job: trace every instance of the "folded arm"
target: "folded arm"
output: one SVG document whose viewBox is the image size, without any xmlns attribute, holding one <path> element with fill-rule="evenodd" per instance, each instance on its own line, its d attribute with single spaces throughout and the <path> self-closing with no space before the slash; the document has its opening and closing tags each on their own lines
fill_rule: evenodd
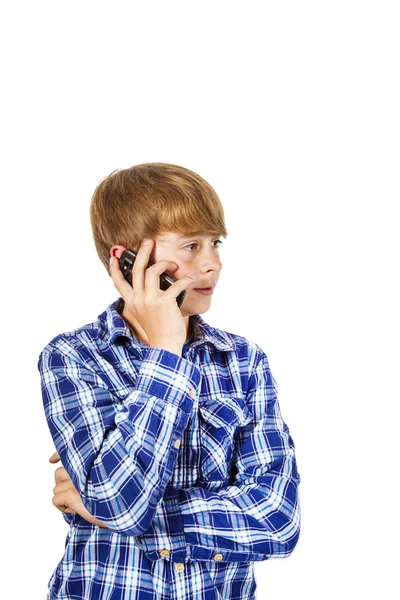
<svg viewBox="0 0 400 600">
<path fill-rule="evenodd" d="M 276 382 L 271 373 L 266 355 L 262 354 L 250 376 L 246 400 L 246 405 L 252 417 L 245 426 L 240 429 L 233 460 L 234 471 L 230 479 L 218 490 L 207 489 L 207 482 L 201 487 L 192 487 L 188 489 L 167 487 L 165 495 L 157 508 L 156 517 L 147 532 L 139 538 L 148 557 L 154 560 L 159 559 L 160 540 L 167 542 L 175 560 L 217 560 L 237 562 L 262 560 L 285 557 L 291 554 L 297 543 L 300 531 L 300 512 L 298 492 L 300 477 L 297 470 L 294 444 L 287 426 L 282 419 L 278 399 Z"/>
<path fill-rule="evenodd" d="M 166 350 L 153 347 L 148 349 L 135 378 L 132 382 L 132 391 L 122 400 L 110 392 L 106 381 L 88 364 L 68 342 L 59 340 L 57 347 L 48 345 L 39 356 L 38 367 L 41 377 L 43 403 L 48 426 L 61 461 L 89 513 L 112 530 L 123 534 L 136 536 L 147 530 L 153 519 L 157 506 L 172 475 L 178 452 L 178 441 L 182 436 L 193 408 L 193 393 L 200 381 L 200 370 L 188 361 Z M 76 515 L 63 514 L 66 522 L 72 522 Z"/>
</svg>

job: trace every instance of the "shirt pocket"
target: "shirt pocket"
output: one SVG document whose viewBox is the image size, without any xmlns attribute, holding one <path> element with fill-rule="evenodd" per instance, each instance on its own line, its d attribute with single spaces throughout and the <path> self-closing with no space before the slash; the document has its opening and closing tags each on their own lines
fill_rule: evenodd
<svg viewBox="0 0 400 600">
<path fill-rule="evenodd" d="M 230 473 L 231 464 L 239 429 L 246 425 L 253 417 L 241 398 L 232 396 L 222 395 L 212 399 L 208 398 L 199 400 L 199 419 L 201 471 L 202 479 L 208 482 L 215 482 L 218 488 L 218 482 L 227 483 Z"/>
</svg>

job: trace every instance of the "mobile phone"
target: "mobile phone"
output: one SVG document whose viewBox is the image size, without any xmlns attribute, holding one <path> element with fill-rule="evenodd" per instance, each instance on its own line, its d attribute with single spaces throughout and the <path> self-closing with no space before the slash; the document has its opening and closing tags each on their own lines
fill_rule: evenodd
<svg viewBox="0 0 400 600">
<path fill-rule="evenodd" d="M 136 258 L 137 254 L 134 250 L 126 249 L 121 255 L 119 262 L 120 268 L 123 274 L 126 281 L 132 286 L 132 268 Z M 160 284 L 160 289 L 165 291 L 177 280 L 172 277 L 165 272 L 159 276 Z M 182 291 L 176 298 L 177 303 L 179 308 L 184 300 L 186 294 L 186 290 L 182 290 Z M 149 260 L 148 267 L 154 264 Z"/>
</svg>

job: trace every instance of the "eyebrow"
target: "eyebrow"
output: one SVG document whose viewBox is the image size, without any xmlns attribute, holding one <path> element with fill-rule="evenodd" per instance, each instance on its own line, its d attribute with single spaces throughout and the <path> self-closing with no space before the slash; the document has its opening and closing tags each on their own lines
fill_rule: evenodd
<svg viewBox="0 0 400 600">
<path fill-rule="evenodd" d="M 202 237 L 204 236 L 197 234 L 199 235 L 187 236 L 182 236 L 176 239 L 175 242 L 179 242 L 180 241 L 194 238 L 198 237 Z M 206 236 L 209 237 L 211 239 L 217 236 Z"/>
</svg>

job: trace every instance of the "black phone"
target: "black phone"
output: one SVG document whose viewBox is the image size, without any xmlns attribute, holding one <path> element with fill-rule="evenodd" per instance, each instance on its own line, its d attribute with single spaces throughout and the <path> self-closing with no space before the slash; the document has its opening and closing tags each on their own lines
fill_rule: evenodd
<svg viewBox="0 0 400 600">
<path fill-rule="evenodd" d="M 126 281 L 132 286 L 132 268 L 135 261 L 137 255 L 134 250 L 126 249 L 121 255 L 119 262 L 120 268 L 123 274 Z M 176 281 L 173 277 L 164 272 L 159 276 L 160 284 L 160 289 L 165 291 Z M 186 294 L 186 290 L 183 290 L 176 298 L 177 303 L 179 308 L 184 300 Z M 149 260 L 148 267 L 154 264 Z"/>
</svg>

